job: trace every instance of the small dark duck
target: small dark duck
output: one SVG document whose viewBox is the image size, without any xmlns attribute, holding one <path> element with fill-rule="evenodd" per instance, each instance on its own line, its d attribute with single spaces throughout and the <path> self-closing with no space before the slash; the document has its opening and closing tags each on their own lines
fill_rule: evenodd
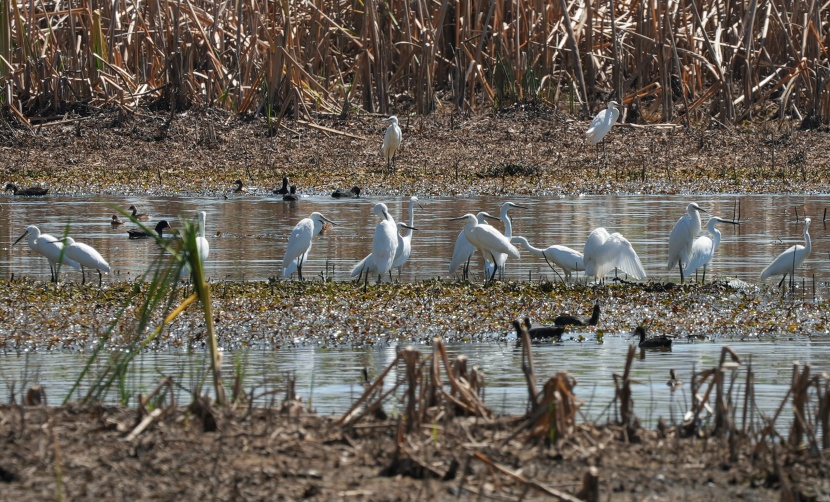
<svg viewBox="0 0 830 502">
<path fill-rule="evenodd" d="M 337 198 L 360 198 L 361 188 L 355 186 L 348 190 L 341 189 L 339 188 L 332 193 L 332 197 Z"/>
<path fill-rule="evenodd" d="M 142 230 L 127 230 L 130 239 L 145 239 L 151 237 L 151 234 L 146 232 Z M 167 220 L 162 220 L 155 226 L 155 231 L 159 237 L 163 237 L 163 231 L 167 228 L 171 228 Z"/>
<path fill-rule="evenodd" d="M 647 337 L 646 331 L 643 326 L 638 326 L 634 332 L 634 336 L 639 338 L 638 346 L 641 348 L 670 348 L 672 344 L 672 339 L 664 335 L 652 337 Z"/>
<path fill-rule="evenodd" d="M 598 300 L 594 305 L 591 317 L 590 318 L 586 317 L 565 314 L 559 316 L 554 319 L 554 325 L 559 326 L 595 326 L 598 322 L 600 314 L 600 305 Z"/>
<path fill-rule="evenodd" d="M 15 196 L 43 196 L 47 194 L 49 189 L 40 187 L 31 187 L 23 189 L 19 189 L 15 184 L 11 183 L 7 183 L 4 191 L 12 191 Z"/>
</svg>

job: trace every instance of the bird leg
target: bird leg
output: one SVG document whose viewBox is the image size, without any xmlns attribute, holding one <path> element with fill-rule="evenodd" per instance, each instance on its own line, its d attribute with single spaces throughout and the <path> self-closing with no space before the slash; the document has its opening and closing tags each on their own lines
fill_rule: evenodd
<svg viewBox="0 0 830 502">
<path fill-rule="evenodd" d="M 100 270 L 98 270 L 99 276 L 99 289 L 101 288 L 102 282 L 102 274 Z"/>
<path fill-rule="evenodd" d="M 558 272 L 550 262 L 547 257 L 547 256 L 543 254 L 543 258 L 544 257 L 546 262 L 551 269 L 560 279 L 564 284 L 565 280 Z M 568 275 L 567 273 L 566 271 L 566 275 Z"/>
<path fill-rule="evenodd" d="M 82 285 L 86 284 L 85 283 L 85 269 L 83 265 L 81 265 L 82 277 Z"/>
<path fill-rule="evenodd" d="M 678 260 L 678 267 L 680 272 L 681 284 L 681 286 L 684 282 L 684 273 L 682 263 L 682 261 Z"/>
<path fill-rule="evenodd" d="M 302 266 L 304 261 L 302 256 L 301 256 L 297 258 L 298 262 L 297 263 L 297 269 L 298 277 L 299 281 L 303 282 L 302 271 Z"/>
<path fill-rule="evenodd" d="M 782 285 L 788 274 L 784 274 L 784 275 L 779 283 L 777 287 L 780 288 L 782 287 Z"/>
<path fill-rule="evenodd" d="M 703 270 L 702 278 L 703 277 L 702 283 L 705 284 L 705 280 L 707 265 L 704 265 Z"/>
</svg>

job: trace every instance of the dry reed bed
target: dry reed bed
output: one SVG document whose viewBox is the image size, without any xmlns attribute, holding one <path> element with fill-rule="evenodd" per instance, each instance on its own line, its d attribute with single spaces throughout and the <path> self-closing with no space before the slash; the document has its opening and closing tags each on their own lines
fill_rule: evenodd
<svg viewBox="0 0 830 502">
<path fill-rule="evenodd" d="M 25 394 L 11 387 L 11 395 L 22 402 L 0 407 L 0 432 L 7 442 L 0 455 L 4 494 L 18 500 L 60 496 L 87 498 L 131 493 L 140 497 L 299 498 L 366 497 L 375 501 L 412 497 L 484 496 L 508 500 L 545 497 L 568 501 L 653 496 L 690 500 L 733 500 L 737 497 L 790 500 L 813 499 L 830 493 L 825 453 L 830 443 L 830 378 L 794 362 L 792 384 L 773 416 L 764 416 L 755 406 L 755 381 L 751 361 L 742 361 L 726 346 L 717 365 L 696 373 L 687 385 L 693 397 L 690 408 L 675 422 L 661 420 L 656 431 L 641 429 L 631 403 L 631 368 L 636 349 L 631 346 L 621 373 L 613 373 L 616 390 L 607 425 L 581 422 L 576 380 L 565 372 L 542 378 L 534 372 L 532 348 L 527 332 L 519 327 L 523 347 L 522 368 L 528 388 L 528 411 L 525 415 L 496 417 L 484 401 L 485 377 L 462 355 L 451 361 L 438 338 L 426 354 L 410 348 L 400 350 L 396 359 L 372 380 L 366 379 L 364 394 L 341 417 L 326 419 L 306 412 L 289 375 L 276 388 L 244 390 L 244 382 L 233 381 L 228 406 L 214 406 L 209 399 L 196 396 L 185 410 L 174 399 L 172 378 L 166 378 L 132 410 L 97 407 L 45 408 L 43 390 L 35 387 Z M 268 407 L 252 407 L 253 399 L 274 403 Z M 789 426 L 781 425 L 783 415 L 790 415 Z"/>
<path fill-rule="evenodd" d="M 443 97 L 465 111 L 523 100 L 539 100 L 586 114 L 613 96 L 632 106 L 633 120 L 708 123 L 710 116 L 723 124 L 738 123 L 750 117 L 794 117 L 810 127 L 827 122 L 830 112 L 828 85 L 828 10 L 817 1 L 671 0 L 667 2 L 638 0 L 597 2 L 556 0 L 392 2 L 305 1 L 146 1 L 125 0 L 105 3 L 41 2 L 5 2 L 0 13 L 0 68 L 7 114 L 26 126 L 63 118 L 67 111 L 87 112 L 111 104 L 129 112 L 149 103 L 174 110 L 193 105 L 219 106 L 242 114 L 264 113 L 279 120 L 287 113 L 306 118 L 318 113 L 344 114 L 356 110 L 389 113 L 402 109 L 428 114 Z"/>
</svg>

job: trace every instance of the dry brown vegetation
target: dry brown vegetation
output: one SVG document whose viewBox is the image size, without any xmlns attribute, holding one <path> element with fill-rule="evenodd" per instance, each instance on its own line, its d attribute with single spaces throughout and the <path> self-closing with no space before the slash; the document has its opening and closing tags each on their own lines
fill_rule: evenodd
<svg viewBox="0 0 830 502">
<path fill-rule="evenodd" d="M 230 3 L 207 0 L 124 2 L 3 2 L 0 11 L 0 52 L 6 116 L 24 127 L 63 118 L 67 112 L 85 115 L 110 104 L 131 113 L 146 105 L 179 111 L 192 105 L 220 107 L 241 114 L 264 114 L 279 121 L 287 113 L 304 119 L 330 113 L 344 117 L 355 111 L 388 113 L 404 110 L 425 114 L 435 110 L 442 98 L 456 110 L 471 111 L 523 101 L 536 101 L 585 116 L 613 96 L 630 106 L 629 121 L 739 124 L 747 118 L 792 117 L 812 128 L 830 119 L 828 84 L 829 10 L 816 1 L 683 0 L 664 2 L 639 0 L 577 1 L 554 0 L 524 1 L 349 2 L 328 0 L 271 2 L 254 0 Z"/>
</svg>

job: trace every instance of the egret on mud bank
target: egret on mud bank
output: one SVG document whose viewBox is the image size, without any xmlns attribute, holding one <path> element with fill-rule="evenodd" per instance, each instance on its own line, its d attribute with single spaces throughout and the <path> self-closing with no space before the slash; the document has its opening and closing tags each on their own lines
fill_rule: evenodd
<svg viewBox="0 0 830 502">
<path fill-rule="evenodd" d="M 337 188 L 332 194 L 333 198 L 360 198 L 361 188 L 355 186 L 348 190 Z"/>
<path fill-rule="evenodd" d="M 70 237 L 66 237 L 64 241 L 66 257 L 79 263 L 81 268 L 82 276 L 82 285 L 85 284 L 85 267 L 95 269 L 99 275 L 99 288 L 101 287 L 102 281 L 102 273 L 110 273 L 110 266 L 97 250 L 91 246 L 80 242 L 76 242 Z"/>
<path fill-rule="evenodd" d="M 495 276 L 499 269 L 499 264 L 497 258 L 498 254 L 503 253 L 515 259 L 519 258 L 520 254 L 517 248 L 511 243 L 509 239 L 490 225 L 479 223 L 475 215 L 469 213 L 461 217 L 450 219 L 453 220 L 465 220 L 465 225 L 463 231 L 465 237 L 469 243 L 482 252 L 484 258 L 494 264 L 494 268 L 492 274 L 487 278 L 485 278 L 487 282 L 494 280 Z"/>
<path fill-rule="evenodd" d="M 142 213 L 138 213 L 136 208 L 133 204 L 128 208 L 131 212 L 132 210 L 131 216 L 134 220 L 139 221 L 148 221 L 150 217 L 146 214 Z"/>
<path fill-rule="evenodd" d="M 777 287 L 781 287 L 788 274 L 793 278 L 795 270 L 799 267 L 810 254 L 811 250 L 811 239 L 809 233 L 810 218 L 805 218 L 803 234 L 805 241 L 805 245 L 795 245 L 789 248 L 777 256 L 770 265 L 763 270 L 760 277 L 762 281 L 769 277 L 781 275 L 783 276 Z"/>
<path fill-rule="evenodd" d="M 565 246 L 559 245 L 553 245 L 545 249 L 538 248 L 531 246 L 525 237 L 517 236 L 510 239 L 513 244 L 520 244 L 531 253 L 544 259 L 551 269 L 555 271 L 554 265 L 561 267 L 564 272 L 564 280 L 569 283 L 572 271 L 584 271 L 583 254 L 575 250 Z"/>
<path fill-rule="evenodd" d="M 456 240 L 449 268 L 449 273 L 454 274 L 459 266 L 463 266 L 462 273 L 462 279 L 467 280 L 469 276 L 469 264 L 472 256 L 477 249 L 466 239 L 463 228 L 459 233 Z M 498 220 L 500 219 L 485 212 L 479 212 L 476 216 L 478 223 L 484 225 L 489 225 L 486 219 Z M 485 272 L 489 271 L 485 266 Z"/>
<path fill-rule="evenodd" d="M 409 202 L 409 219 L 407 225 L 398 224 L 399 230 L 403 229 L 403 236 L 398 232 L 398 246 L 392 267 L 394 269 L 398 269 L 400 274 L 403 265 L 407 262 L 411 254 L 411 249 L 412 231 L 415 230 L 414 225 L 414 207 L 417 203 L 420 207 L 417 196 L 411 196 Z"/>
<path fill-rule="evenodd" d="M 313 212 L 309 217 L 303 219 L 295 225 L 289 237 L 288 244 L 282 263 L 283 277 L 289 277 L 295 267 L 297 272 L 299 280 L 303 281 L 302 274 L 302 267 L 307 258 L 312 245 L 312 239 L 322 231 L 324 222 L 335 224 L 318 212 Z"/>
<path fill-rule="evenodd" d="M 587 240 L 583 250 L 584 268 L 586 276 L 594 277 L 598 280 L 602 280 L 610 272 L 616 268 L 637 279 L 643 279 L 646 275 L 639 258 L 629 241 L 618 233 L 609 234 L 605 228 L 600 227 L 592 231 Z"/>
<path fill-rule="evenodd" d="M 687 207 L 687 214 L 683 215 L 675 224 L 672 229 L 669 239 L 669 250 L 666 270 L 670 270 L 676 266 L 679 267 L 681 283 L 682 284 L 684 280 L 685 270 L 689 261 L 689 256 L 694 242 L 701 230 L 701 221 L 700 212 L 707 212 L 694 203 L 690 203 Z"/>
<path fill-rule="evenodd" d="M 719 246 L 721 239 L 721 233 L 716 227 L 716 223 L 727 223 L 737 225 L 737 222 L 726 220 L 717 217 L 713 217 L 708 220 L 706 227 L 711 236 L 703 234 L 698 236 L 694 241 L 689 256 L 685 271 L 686 275 L 690 275 L 696 271 L 699 267 L 703 266 L 703 282 L 705 282 L 705 276 L 708 263 L 710 263 Z"/>
<path fill-rule="evenodd" d="M 4 191 L 12 191 L 15 196 L 45 196 L 48 192 L 48 188 L 36 187 L 31 187 L 23 189 L 19 189 L 15 184 L 11 183 L 7 183 L 5 187 Z"/>
<path fill-rule="evenodd" d="M 393 116 L 383 120 L 391 122 L 385 132 L 381 150 L 384 157 L 387 162 L 387 172 L 391 172 L 391 170 L 394 165 L 395 157 L 396 153 L 402 142 L 402 135 L 397 116 Z"/>
<path fill-rule="evenodd" d="M 585 134 L 587 140 L 590 144 L 595 146 L 602 141 L 603 147 L 603 156 L 605 153 L 605 144 L 603 141 L 604 137 L 608 134 L 619 117 L 621 111 L 624 107 L 615 101 L 610 101 L 605 109 L 599 112 L 591 122 L 588 129 Z"/>
<path fill-rule="evenodd" d="M 145 239 L 151 237 L 151 234 L 146 232 L 142 230 L 128 230 L 127 232 L 130 239 Z M 171 228 L 167 220 L 160 220 L 155 227 L 155 231 L 159 238 L 163 238 L 163 230 Z"/>
<path fill-rule="evenodd" d="M 15 245 L 24 238 L 28 237 L 27 241 L 30 249 L 47 258 L 50 268 L 51 282 L 57 282 L 59 273 L 58 261 L 63 265 L 68 265 L 80 271 L 80 264 L 66 256 L 63 252 L 64 245 L 56 238 L 50 234 L 41 233 L 37 226 L 29 225 L 26 230 L 11 246 Z"/>
</svg>

